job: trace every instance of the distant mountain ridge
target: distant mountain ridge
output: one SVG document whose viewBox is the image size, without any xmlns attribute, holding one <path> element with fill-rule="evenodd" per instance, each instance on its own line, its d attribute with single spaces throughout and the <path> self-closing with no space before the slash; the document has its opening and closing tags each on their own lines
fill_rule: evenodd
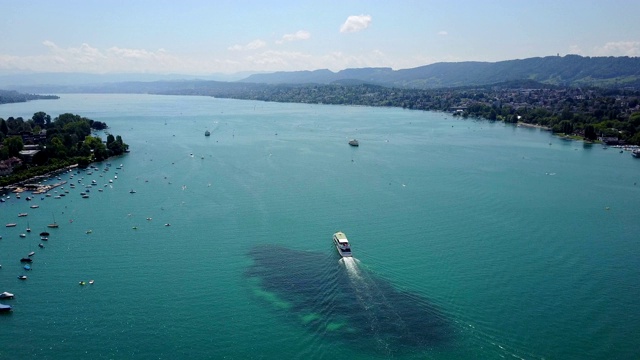
<svg viewBox="0 0 640 360">
<path fill-rule="evenodd" d="M 470 86 L 477 86 L 516 80 L 534 80 L 540 83 L 568 86 L 629 87 L 640 88 L 640 57 L 584 57 L 576 55 L 567 55 L 563 57 L 558 56 L 538 57 L 519 60 L 511 60 L 496 62 L 473 62 L 437 63 L 409 69 L 394 70 L 390 68 L 369 68 L 347 69 L 335 72 L 326 69 L 311 71 L 279 72 L 266 74 L 254 74 L 240 81 L 250 83 L 283 84 L 301 84 L 308 83 L 325 84 L 347 82 L 362 82 L 390 87 L 417 88 L 427 89 L 432 88 Z"/>
<path fill-rule="evenodd" d="M 405 89 L 425 89 L 475 87 L 511 82 L 534 81 L 539 84 L 575 87 L 588 87 L 640 89 L 640 57 L 585 57 L 574 55 L 541 57 L 495 62 L 477 62 L 437 63 L 409 69 L 395 70 L 385 67 L 347 69 L 336 72 L 325 69 L 318 70 L 248 74 L 212 74 L 208 76 L 153 74 L 122 74 L 36 73 L 0 75 L 0 89 L 12 90 L 27 93 L 193 93 L 224 89 L 237 93 L 257 86 L 286 84 L 300 86 L 311 84 L 318 85 L 328 84 L 350 86 L 366 84 Z"/>
</svg>

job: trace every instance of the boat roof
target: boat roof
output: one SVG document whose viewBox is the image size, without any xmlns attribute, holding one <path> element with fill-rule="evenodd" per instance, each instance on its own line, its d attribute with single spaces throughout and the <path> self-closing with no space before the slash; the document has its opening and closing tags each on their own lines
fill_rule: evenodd
<svg viewBox="0 0 640 360">
<path fill-rule="evenodd" d="M 347 244 L 348 242 L 348 240 L 346 236 L 343 232 L 338 232 L 334 234 L 334 236 L 338 241 L 339 243 L 343 243 Z"/>
</svg>

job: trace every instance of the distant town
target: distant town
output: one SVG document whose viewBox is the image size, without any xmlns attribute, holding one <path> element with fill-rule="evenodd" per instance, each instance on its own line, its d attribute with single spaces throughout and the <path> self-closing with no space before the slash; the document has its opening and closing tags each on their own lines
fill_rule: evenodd
<svg viewBox="0 0 640 360">
<path fill-rule="evenodd" d="M 441 111 L 465 118 L 474 117 L 488 120 L 530 124 L 546 128 L 560 134 L 580 136 L 593 142 L 599 138 L 617 139 L 615 143 L 640 145 L 640 91 L 593 88 L 577 88 L 548 85 L 530 81 L 512 81 L 503 83 L 483 86 L 433 89 L 401 89 L 366 84 L 350 85 L 282 85 L 247 84 L 241 89 L 223 87 L 185 91 L 164 91 L 163 94 L 207 95 L 217 97 L 266 101 L 324 104 L 399 107 L 412 110 Z"/>
</svg>

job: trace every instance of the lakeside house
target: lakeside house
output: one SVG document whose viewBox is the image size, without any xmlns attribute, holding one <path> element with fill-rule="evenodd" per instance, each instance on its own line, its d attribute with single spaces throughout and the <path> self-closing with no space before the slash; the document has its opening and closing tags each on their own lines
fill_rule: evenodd
<svg viewBox="0 0 640 360">
<path fill-rule="evenodd" d="M 617 137 L 610 137 L 602 136 L 598 138 L 598 140 L 607 145 L 624 145 L 624 141 L 619 140 L 619 138 Z"/>
<path fill-rule="evenodd" d="M 42 144 L 46 143 L 47 138 L 47 134 L 46 130 L 41 130 L 39 133 L 35 134 L 31 132 L 25 131 L 20 133 L 20 135 L 22 139 L 24 144 Z"/>
</svg>

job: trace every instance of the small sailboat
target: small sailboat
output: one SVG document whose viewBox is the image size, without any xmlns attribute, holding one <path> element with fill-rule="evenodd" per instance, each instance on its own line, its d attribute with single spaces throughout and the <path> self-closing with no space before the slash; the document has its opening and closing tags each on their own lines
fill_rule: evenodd
<svg viewBox="0 0 640 360">
<path fill-rule="evenodd" d="M 26 232 L 31 232 L 31 229 L 29 225 L 29 221 L 27 224 Z"/>
<path fill-rule="evenodd" d="M 55 218 L 54 214 L 53 216 L 53 223 L 47 225 L 47 227 L 52 228 L 58 228 L 59 226 L 56 221 Z"/>
</svg>

